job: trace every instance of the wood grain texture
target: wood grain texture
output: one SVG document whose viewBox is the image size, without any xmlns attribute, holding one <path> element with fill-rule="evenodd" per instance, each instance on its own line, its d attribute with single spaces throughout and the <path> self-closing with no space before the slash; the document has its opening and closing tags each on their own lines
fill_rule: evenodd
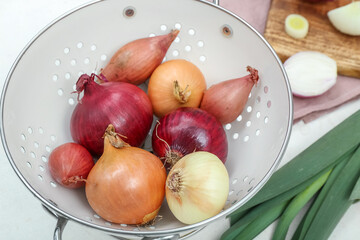
<svg viewBox="0 0 360 240">
<path fill-rule="evenodd" d="M 338 73 L 342 75 L 360 78 L 360 36 L 351 36 L 343 34 L 334 28 L 327 17 L 327 12 L 332 9 L 348 4 L 352 0 L 335 0 L 331 2 L 311 4 L 301 0 L 272 0 L 264 35 L 283 62 L 292 55 L 300 51 L 305 51 L 309 50 L 322 52 L 337 61 Z M 307 36 L 303 39 L 295 39 L 286 34 L 284 27 L 285 19 L 288 15 L 293 13 L 297 13 L 305 17 L 309 22 L 309 31 Z"/>
</svg>

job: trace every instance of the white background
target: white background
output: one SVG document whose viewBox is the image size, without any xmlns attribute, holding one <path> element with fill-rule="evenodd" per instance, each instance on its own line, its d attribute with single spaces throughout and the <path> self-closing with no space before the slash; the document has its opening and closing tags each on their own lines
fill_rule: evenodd
<svg viewBox="0 0 360 240">
<path fill-rule="evenodd" d="M 9 1 L 0 0 L 0 84 L 1 90 L 11 66 L 22 49 L 40 30 L 57 17 L 82 4 L 89 2 L 85 0 L 13 0 Z M 1 145 L 0 150 L 0 239 L 20 240 L 29 239 L 52 239 L 53 231 L 57 220 L 44 211 L 39 200 L 32 195 L 28 189 L 24 186 L 11 167 Z M 336 111 L 306 125 L 301 122 L 294 126 L 287 150 L 281 164 L 284 164 L 341 121 L 360 108 L 360 101 L 358 100 L 344 105 Z M 333 233 L 330 239 L 352 240 L 357 239 L 360 234 L 359 224 L 360 220 L 360 203 L 351 207 Z M 70 221 L 66 226 L 63 237 L 64 240 L 82 240 L 115 239 L 102 232 L 97 231 Z M 228 221 L 220 220 L 189 239 L 218 239 L 221 234 L 228 226 Z M 271 239 L 272 225 L 255 239 L 259 240 L 266 240 Z M 18 100 L 21 101 L 21 95 Z"/>
</svg>

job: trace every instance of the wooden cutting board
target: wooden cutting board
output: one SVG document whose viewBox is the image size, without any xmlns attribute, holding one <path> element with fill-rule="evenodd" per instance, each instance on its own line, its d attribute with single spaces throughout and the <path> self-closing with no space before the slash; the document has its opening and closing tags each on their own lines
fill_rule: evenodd
<svg viewBox="0 0 360 240">
<path fill-rule="evenodd" d="M 289 57 L 297 52 L 309 50 L 322 52 L 337 61 L 338 71 L 340 75 L 350 76 L 360 78 L 360 36 L 351 36 L 343 34 L 334 28 L 327 17 L 327 12 L 332 9 L 348 4 L 352 0 L 339 0 L 323 3 L 308 3 L 302 0 L 272 0 L 264 35 L 265 37 L 275 50 L 282 61 L 284 61 Z M 285 18 L 292 13 L 300 14 L 306 18 L 309 22 L 309 31 L 307 35 L 304 39 L 295 39 L 286 34 L 284 27 Z"/>
</svg>

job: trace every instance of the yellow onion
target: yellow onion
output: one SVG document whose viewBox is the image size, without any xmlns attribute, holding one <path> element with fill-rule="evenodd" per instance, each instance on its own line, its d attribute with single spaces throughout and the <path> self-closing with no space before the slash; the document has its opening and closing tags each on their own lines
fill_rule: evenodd
<svg viewBox="0 0 360 240">
<path fill-rule="evenodd" d="M 90 172 L 86 181 L 86 196 L 89 203 L 95 212 L 104 219 L 113 223 L 128 224 L 144 224 L 152 220 L 156 217 L 164 199 L 165 189 L 166 172 L 160 159 L 149 152 L 140 148 L 130 146 L 120 139 L 120 135 L 116 133 L 114 127 L 110 124 L 106 130 L 104 137 L 104 152 Z"/>
<path fill-rule="evenodd" d="M 211 153 L 203 151 L 187 154 L 177 162 L 169 172 L 166 182 L 166 196 L 167 202 L 171 211 L 176 218 L 183 223 L 188 224 L 193 224 L 217 215 L 223 208 L 227 199 L 229 191 L 229 178 L 227 170 L 225 166 L 217 156 Z"/>
</svg>

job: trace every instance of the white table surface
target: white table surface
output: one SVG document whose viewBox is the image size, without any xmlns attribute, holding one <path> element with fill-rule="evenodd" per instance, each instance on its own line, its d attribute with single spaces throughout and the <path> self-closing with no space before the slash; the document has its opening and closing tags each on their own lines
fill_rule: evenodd
<svg viewBox="0 0 360 240">
<path fill-rule="evenodd" d="M 0 84 L 1 90 L 11 66 L 22 49 L 41 29 L 54 19 L 77 6 L 88 2 L 88 0 L 10 0 L 0 0 Z M 0 174 L 1 178 L 0 185 L 0 239 L 6 239 L 13 240 L 52 239 L 53 231 L 57 220 L 44 211 L 38 199 L 34 197 L 19 179 L 10 165 L 0 142 Z M 337 124 L 360 108 L 360 99 L 346 104 L 337 110 L 308 124 L 300 123 L 294 125 L 288 147 L 280 166 L 287 162 L 321 136 Z M 330 237 L 331 240 L 348 240 L 359 239 L 360 233 L 360 203 L 356 203 L 349 209 Z M 64 231 L 63 240 L 98 240 L 115 239 L 107 235 L 74 222 L 69 221 Z M 189 239 L 218 239 L 221 234 L 229 225 L 228 220 L 219 220 Z M 275 225 L 271 225 L 255 239 L 260 240 L 270 240 Z M 290 228 L 290 233 L 294 231 L 295 220 L 293 227 Z"/>
</svg>

